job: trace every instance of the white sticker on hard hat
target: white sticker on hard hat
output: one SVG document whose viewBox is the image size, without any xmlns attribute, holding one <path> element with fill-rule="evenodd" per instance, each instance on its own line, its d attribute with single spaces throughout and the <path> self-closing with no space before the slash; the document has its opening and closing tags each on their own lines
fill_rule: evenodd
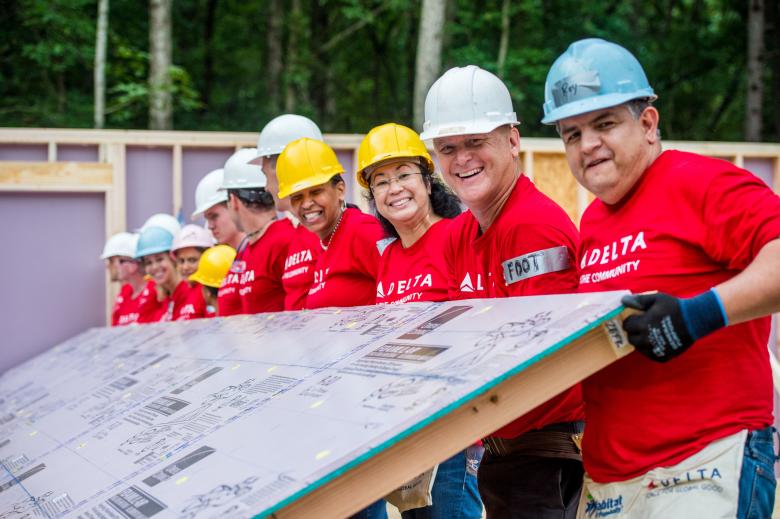
<svg viewBox="0 0 780 519">
<path fill-rule="evenodd" d="M 553 272 L 565 270 L 571 267 L 571 263 L 567 249 L 564 245 L 525 254 L 505 261 L 502 263 L 504 279 L 507 285 L 511 284 L 537 276 Z"/>
<path fill-rule="evenodd" d="M 600 79 L 597 71 L 583 71 L 566 77 L 558 81 L 553 85 L 552 92 L 556 105 L 560 106 L 571 102 L 598 94 L 601 86 Z"/>
</svg>

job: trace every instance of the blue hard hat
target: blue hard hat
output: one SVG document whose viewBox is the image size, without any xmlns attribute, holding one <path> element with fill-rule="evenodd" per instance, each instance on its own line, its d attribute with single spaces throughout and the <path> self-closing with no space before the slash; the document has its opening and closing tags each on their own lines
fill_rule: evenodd
<svg viewBox="0 0 780 519">
<path fill-rule="evenodd" d="M 173 244 L 174 236 L 168 231 L 160 227 L 152 226 L 142 231 L 138 239 L 135 257 L 137 259 L 149 255 L 157 253 L 170 251 Z"/>
<path fill-rule="evenodd" d="M 559 120 L 589 112 L 619 105 L 634 99 L 645 98 L 653 101 L 657 98 L 639 62 L 629 51 L 617 44 L 596 38 L 589 38 L 572 43 L 564 53 L 554 62 L 548 73 L 545 84 L 544 116 L 542 123 L 553 124 Z"/>
</svg>

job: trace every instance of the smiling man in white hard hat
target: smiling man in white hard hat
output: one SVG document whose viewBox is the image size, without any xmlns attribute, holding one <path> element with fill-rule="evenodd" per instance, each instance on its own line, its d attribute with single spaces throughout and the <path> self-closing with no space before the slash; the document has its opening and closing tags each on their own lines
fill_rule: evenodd
<svg viewBox="0 0 780 519">
<path fill-rule="evenodd" d="M 641 312 L 623 321 L 629 340 L 638 350 L 583 382 L 588 427 L 583 446 L 587 473 L 583 503 L 586 517 L 770 518 L 775 493 L 772 377 L 766 347 L 770 329 L 769 313 L 780 310 L 780 199 L 762 180 L 729 162 L 674 150 L 662 151 L 658 128 L 660 115 L 652 103 L 657 98 L 639 61 L 624 47 L 598 38 L 574 42 L 553 64 L 546 79 L 543 123 L 555 125 L 563 141 L 569 165 L 577 181 L 597 197 L 584 213 L 581 222 L 580 291 L 628 290 L 653 294 L 627 296 L 622 303 Z"/>
<path fill-rule="evenodd" d="M 447 251 L 451 299 L 482 297 L 503 297 L 571 292 L 577 289 L 576 253 L 579 239 L 576 228 L 563 210 L 537 189 L 520 168 L 520 137 L 509 91 L 498 77 L 476 66 L 450 69 L 432 85 L 425 100 L 425 121 L 421 138 L 432 141 L 444 179 L 469 209 L 455 220 Z M 485 438 L 485 454 L 478 472 L 478 486 L 489 518 L 567 519 L 575 516 L 583 475 L 581 457 L 576 441 L 583 430 L 583 413 L 581 391 L 578 384 Z"/>
</svg>

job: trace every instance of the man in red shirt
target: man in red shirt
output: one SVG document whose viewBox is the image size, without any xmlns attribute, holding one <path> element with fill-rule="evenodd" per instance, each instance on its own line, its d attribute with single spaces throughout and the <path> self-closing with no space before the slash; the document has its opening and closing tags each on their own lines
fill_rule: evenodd
<svg viewBox="0 0 780 519">
<path fill-rule="evenodd" d="M 112 326 L 132 324 L 138 319 L 138 303 L 139 297 L 146 284 L 144 280 L 144 271 L 139 261 L 135 260 L 135 254 L 138 238 L 137 234 L 122 232 L 112 236 L 106 243 L 101 259 L 105 260 L 107 265 L 116 266 L 116 278 L 122 285 L 115 299 L 112 309 Z M 114 273 L 111 272 L 113 282 Z"/>
<path fill-rule="evenodd" d="M 586 209 L 581 222 L 580 289 L 586 291 L 622 289 L 657 293 L 625 297 L 623 304 L 640 311 L 622 324 L 637 351 L 586 380 L 583 385 L 588 424 L 583 451 L 587 474 L 582 508 L 592 516 L 631 517 L 771 517 L 774 497 L 773 402 L 771 375 L 766 347 L 771 323 L 767 314 L 780 308 L 780 280 L 776 274 L 780 258 L 780 200 L 760 179 L 730 163 L 693 154 L 661 149 L 658 112 L 651 104 L 656 97 L 638 61 L 626 49 L 598 38 L 574 42 L 550 69 L 545 88 L 544 123 L 555 125 L 564 143 L 570 168 L 578 181 L 598 198 Z"/>
<path fill-rule="evenodd" d="M 499 78 L 475 66 L 450 69 L 433 84 L 426 97 L 423 139 L 432 140 L 445 180 L 469 210 L 455 219 L 445 253 L 448 259 L 449 299 L 530 295 L 571 292 L 577 289 L 576 253 L 578 245 L 577 230 L 564 211 L 536 188 L 520 169 L 520 137 L 509 91 Z M 484 440 L 486 452 L 478 473 L 479 490 L 489 517 L 534 518 L 573 518 L 576 512 L 583 472 L 580 454 L 572 437 L 583 433 L 583 415 L 581 391 L 577 385 L 500 429 Z"/>
<path fill-rule="evenodd" d="M 218 244 L 225 244 L 238 251 L 245 237 L 245 233 L 239 230 L 231 218 L 227 208 L 228 196 L 226 190 L 219 190 L 223 182 L 224 170 L 220 168 L 209 173 L 199 182 L 195 194 L 195 202 L 196 208 L 192 215 L 193 220 L 202 214 L 206 220 L 208 227 Z M 218 292 L 218 316 L 225 316 L 234 315 L 242 313 L 241 299 L 238 293 L 238 285 L 239 277 L 236 273 L 224 277 Z"/>
<path fill-rule="evenodd" d="M 228 192 L 228 210 L 237 227 L 246 233 L 247 239 L 239 251 L 228 278 L 237 277 L 243 312 L 248 314 L 283 311 L 285 295 L 282 279 L 290 241 L 294 233 L 293 225 L 288 218 L 278 219 L 272 195 L 265 189 L 266 179 L 260 166 L 250 163 L 256 156 L 257 150 L 252 148 L 238 150 L 225 164 L 222 188 Z"/>
</svg>

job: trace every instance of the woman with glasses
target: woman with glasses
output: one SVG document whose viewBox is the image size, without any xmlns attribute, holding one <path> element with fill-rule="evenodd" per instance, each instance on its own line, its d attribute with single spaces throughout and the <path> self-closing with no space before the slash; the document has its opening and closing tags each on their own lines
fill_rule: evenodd
<svg viewBox="0 0 780 519">
<path fill-rule="evenodd" d="M 434 164 L 424 144 L 413 130 L 401 125 L 391 123 L 376 127 L 367 134 L 359 147 L 357 180 L 368 192 L 370 203 L 387 234 L 392 238 L 382 252 L 376 282 L 376 302 L 394 304 L 423 301 L 442 301 L 448 299 L 448 272 L 443 252 L 453 218 L 461 212 L 458 200 L 434 174 Z M 481 518 L 482 504 L 477 490 L 476 471 L 482 451 L 480 446 L 473 446 L 440 464 L 437 470 L 432 491 L 433 505 L 402 511 L 404 519 L 440 518 Z"/>
</svg>

